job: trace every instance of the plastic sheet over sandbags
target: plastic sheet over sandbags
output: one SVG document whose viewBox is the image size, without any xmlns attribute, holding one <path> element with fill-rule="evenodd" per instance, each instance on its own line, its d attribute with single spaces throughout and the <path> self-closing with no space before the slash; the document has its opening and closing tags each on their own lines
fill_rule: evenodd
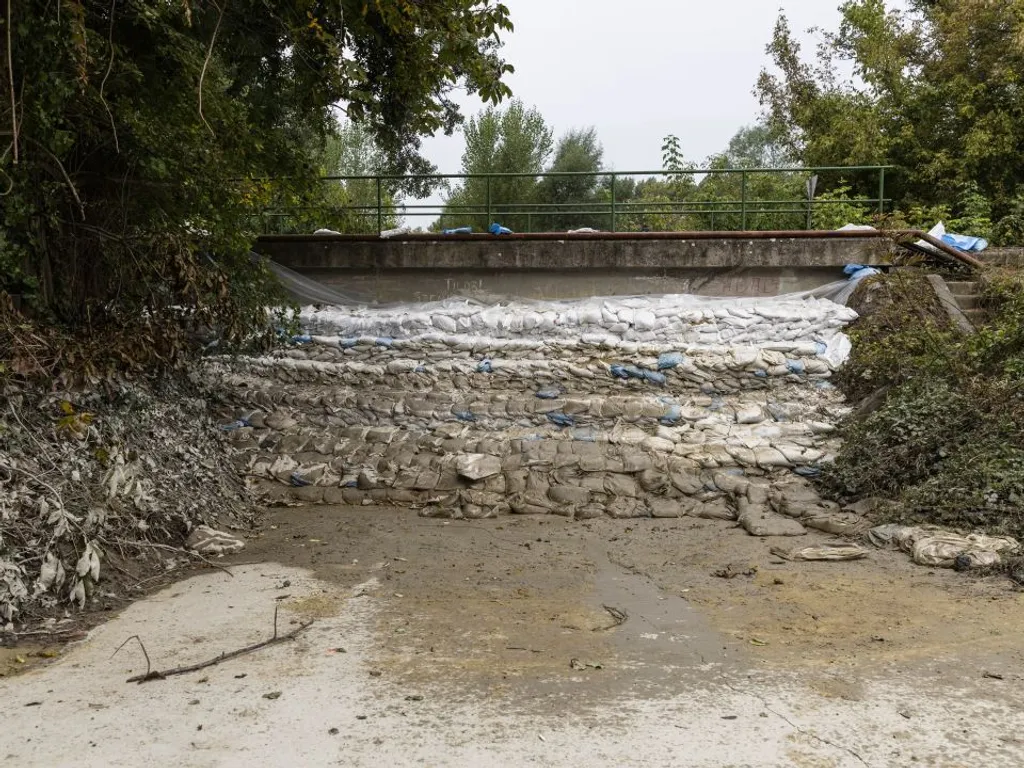
<svg viewBox="0 0 1024 768">
<path fill-rule="evenodd" d="M 453 298 L 438 302 L 414 303 L 382 308 L 356 307 L 305 308 L 299 320 L 310 333 L 354 338 L 365 337 L 411 338 L 428 334 L 462 334 L 494 339 L 512 338 L 550 340 L 594 335 L 636 342 L 667 342 L 685 345 L 760 345 L 776 342 L 804 341 L 827 344 L 845 325 L 856 318 L 856 313 L 840 304 L 805 293 L 768 298 L 712 298 L 681 294 L 653 296 L 608 297 L 569 301 L 511 301 L 488 305 L 473 300 Z"/>
</svg>

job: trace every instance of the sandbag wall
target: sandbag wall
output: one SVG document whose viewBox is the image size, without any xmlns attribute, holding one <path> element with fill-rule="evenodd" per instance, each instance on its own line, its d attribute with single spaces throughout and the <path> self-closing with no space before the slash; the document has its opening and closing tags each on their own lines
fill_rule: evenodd
<svg viewBox="0 0 1024 768">
<path fill-rule="evenodd" d="M 462 300 L 381 308 L 363 307 L 304 311 L 301 320 L 306 331 L 266 357 L 211 358 L 208 369 L 248 407 L 228 429 L 243 452 L 244 470 L 275 501 L 411 505 L 426 515 L 485 517 L 506 513 L 559 514 L 578 517 L 679 516 L 688 514 L 745 520 L 748 529 L 773 525 L 802 533 L 796 518 L 814 519 L 822 508 L 799 475 L 814 475 L 835 449 L 832 432 L 845 407 L 827 380 L 850 348 L 841 328 L 857 315 L 843 306 L 814 298 L 716 299 L 674 295 L 561 302 L 509 302 L 491 305 Z"/>
</svg>

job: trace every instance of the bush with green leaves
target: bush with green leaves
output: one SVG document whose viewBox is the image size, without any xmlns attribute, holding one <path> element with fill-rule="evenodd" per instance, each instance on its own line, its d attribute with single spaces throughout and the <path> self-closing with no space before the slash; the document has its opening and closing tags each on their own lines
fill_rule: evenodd
<svg viewBox="0 0 1024 768">
<path fill-rule="evenodd" d="M 1024 289 L 1020 276 L 1011 272 L 987 272 L 982 280 L 988 320 L 975 334 L 963 335 L 942 321 L 941 312 L 924 290 L 923 277 L 898 273 L 864 283 L 854 298 L 856 304 L 874 293 L 875 303 L 851 331 L 854 351 L 838 382 L 854 402 L 880 390 L 886 395 L 876 410 L 856 411 L 842 428 L 843 446 L 823 476 L 823 485 L 835 498 L 884 497 L 898 502 L 889 509 L 893 519 L 914 522 L 932 522 L 966 529 L 977 528 L 1024 537 Z"/>
</svg>

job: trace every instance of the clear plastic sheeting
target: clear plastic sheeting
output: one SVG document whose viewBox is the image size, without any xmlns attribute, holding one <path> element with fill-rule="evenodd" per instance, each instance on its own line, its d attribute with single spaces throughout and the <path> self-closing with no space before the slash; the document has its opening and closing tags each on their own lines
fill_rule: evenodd
<svg viewBox="0 0 1024 768">
<path fill-rule="evenodd" d="M 341 292 L 333 290 L 286 267 L 256 254 L 252 254 L 251 258 L 255 261 L 263 261 L 270 270 L 278 279 L 283 287 L 294 300 L 301 304 L 309 306 L 316 305 L 346 306 L 365 305 L 368 301 L 365 295 Z"/>
</svg>

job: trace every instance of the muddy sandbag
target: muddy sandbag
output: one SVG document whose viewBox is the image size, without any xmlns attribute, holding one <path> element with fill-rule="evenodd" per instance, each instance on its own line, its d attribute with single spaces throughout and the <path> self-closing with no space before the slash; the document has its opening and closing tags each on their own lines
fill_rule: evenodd
<svg viewBox="0 0 1024 768">
<path fill-rule="evenodd" d="M 839 511 L 828 514 L 814 515 L 800 518 L 800 523 L 806 527 L 839 536 L 856 536 L 862 534 L 871 523 L 860 516 L 852 513 Z"/>
<path fill-rule="evenodd" d="M 636 478 L 642 489 L 648 493 L 658 495 L 664 494 L 669 488 L 671 484 L 669 475 L 663 472 L 653 469 L 648 469 L 639 473 Z"/>
<path fill-rule="evenodd" d="M 770 551 L 773 555 L 792 561 L 847 561 L 861 559 L 867 557 L 868 551 L 863 546 L 853 543 L 842 542 L 805 547 L 797 547 L 788 549 L 772 547 Z"/>
<path fill-rule="evenodd" d="M 691 500 L 686 498 L 680 499 L 657 498 L 653 499 L 649 499 L 647 503 L 653 517 L 658 518 L 677 518 L 687 516 L 691 511 L 695 503 Z"/>
<path fill-rule="evenodd" d="M 513 471 L 508 471 L 504 473 L 506 487 L 506 491 L 510 494 L 522 493 L 526 490 L 528 478 L 531 473 L 527 470 L 515 470 Z"/>
<path fill-rule="evenodd" d="M 740 524 L 749 534 L 759 537 L 797 536 L 806 534 L 806 529 L 797 521 L 771 511 L 765 506 L 751 503 L 744 498 L 737 500 L 738 506 L 738 514 L 737 518 Z"/>
<path fill-rule="evenodd" d="M 621 474 L 609 474 L 604 477 L 603 485 L 605 493 L 614 497 L 636 497 L 640 495 L 640 490 L 636 481 L 632 476 Z"/>
<path fill-rule="evenodd" d="M 617 497 L 612 499 L 605 505 L 608 516 L 618 519 L 624 519 L 644 517 L 651 517 L 650 511 L 643 501 L 633 498 Z"/>
<path fill-rule="evenodd" d="M 589 503 L 590 499 L 590 490 L 582 487 L 567 485 L 554 485 L 549 487 L 547 494 L 549 500 L 561 505 L 583 505 Z"/>
<path fill-rule="evenodd" d="M 462 514 L 465 519 L 485 519 L 497 517 L 497 513 L 494 507 L 484 507 L 474 504 L 463 504 L 461 508 Z"/>
<path fill-rule="evenodd" d="M 954 570 L 961 571 L 965 571 L 983 568 L 994 567 L 1000 565 L 1002 561 L 1001 555 L 997 552 L 983 551 L 970 551 L 957 556 L 953 564 Z"/>
<path fill-rule="evenodd" d="M 526 493 L 515 494 L 508 499 L 508 503 L 512 513 L 519 515 L 546 515 L 550 513 L 550 503 L 545 499 L 543 504 L 538 504 L 535 496 L 525 494 Z"/>
<path fill-rule="evenodd" d="M 882 524 L 871 528 L 867 533 L 867 538 L 870 543 L 878 548 L 886 548 L 899 549 L 897 534 L 907 527 L 899 524 Z"/>
<path fill-rule="evenodd" d="M 500 473 L 502 468 L 501 460 L 496 456 L 480 453 L 466 454 L 458 456 L 456 460 L 456 469 L 459 475 L 470 480 L 480 480 Z"/>
<path fill-rule="evenodd" d="M 575 517 L 582 520 L 604 517 L 607 513 L 605 505 L 593 502 L 582 506 L 577 509 Z"/>
<path fill-rule="evenodd" d="M 683 469 L 674 467 L 670 470 L 669 477 L 674 488 L 685 495 L 691 496 L 703 491 L 704 485 L 696 471 L 691 469 Z"/>
<path fill-rule="evenodd" d="M 695 501 L 689 515 L 705 519 L 735 521 L 737 518 L 737 512 L 722 498 L 718 498 L 707 501 Z"/>
<path fill-rule="evenodd" d="M 912 554 L 913 561 L 919 565 L 953 568 L 958 557 L 973 552 L 995 554 L 998 558 L 1001 554 L 1015 552 L 1019 546 L 1016 540 L 1009 537 L 997 537 L 975 534 L 964 536 L 951 533 L 931 536 L 918 539 L 915 543 Z"/>
</svg>

